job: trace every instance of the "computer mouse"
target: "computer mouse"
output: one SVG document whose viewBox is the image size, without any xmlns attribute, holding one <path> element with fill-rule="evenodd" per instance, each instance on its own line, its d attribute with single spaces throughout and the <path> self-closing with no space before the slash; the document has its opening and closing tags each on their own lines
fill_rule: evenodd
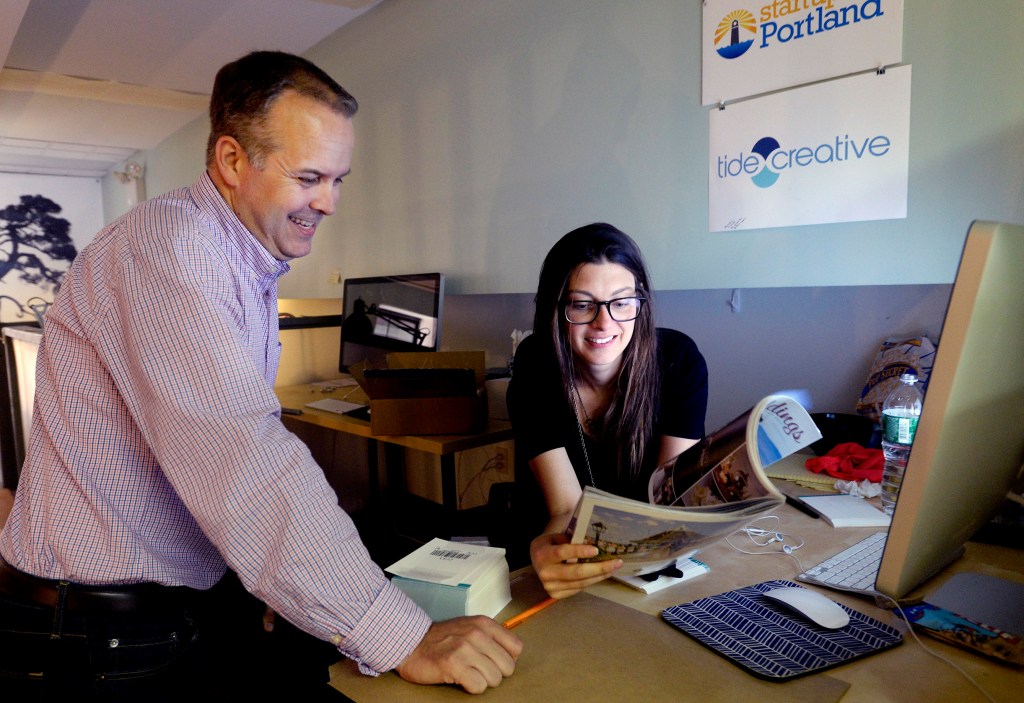
<svg viewBox="0 0 1024 703">
<path fill-rule="evenodd" d="M 846 626 L 850 620 L 849 614 L 838 604 L 825 596 L 806 588 L 800 587 L 782 587 L 766 591 L 764 595 L 787 606 L 811 621 L 823 627 L 830 629 L 838 629 Z"/>
</svg>

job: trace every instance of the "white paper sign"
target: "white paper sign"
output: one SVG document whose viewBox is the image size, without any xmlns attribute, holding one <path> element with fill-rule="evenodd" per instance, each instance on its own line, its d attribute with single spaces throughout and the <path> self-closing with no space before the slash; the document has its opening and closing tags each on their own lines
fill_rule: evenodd
<svg viewBox="0 0 1024 703">
<path fill-rule="evenodd" d="M 871 73 L 821 83 L 739 103 L 709 111 L 710 133 L 709 174 L 709 231 L 717 231 L 840 222 L 906 218 L 911 82 L 910 65 L 887 70 L 883 75 Z"/>
<path fill-rule="evenodd" d="M 903 0 L 705 0 L 702 17 L 702 105 L 708 105 L 900 63 L 902 59 Z"/>
</svg>

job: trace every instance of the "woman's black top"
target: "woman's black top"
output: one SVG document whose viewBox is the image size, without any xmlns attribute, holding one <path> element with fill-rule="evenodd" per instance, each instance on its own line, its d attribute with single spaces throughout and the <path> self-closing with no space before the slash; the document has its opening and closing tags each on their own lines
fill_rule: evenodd
<svg viewBox="0 0 1024 703">
<path fill-rule="evenodd" d="M 660 328 L 656 331 L 661 382 L 653 435 L 646 448 L 641 470 L 635 480 L 620 481 L 617 476 L 618 449 L 613 438 L 590 438 L 585 433 L 586 459 L 581 446 L 580 432 L 573 406 L 565 397 L 561 375 L 553 352 L 544 355 L 543 348 L 534 337 L 528 337 L 517 347 L 507 399 L 515 440 L 517 496 L 530 515 L 530 521 L 538 532 L 548 517 L 539 487 L 527 462 L 546 451 L 564 446 L 582 487 L 591 484 L 587 459 L 597 488 L 636 499 L 647 500 L 647 481 L 655 467 L 661 436 L 699 439 L 703 437 L 708 394 L 708 378 L 706 362 L 691 337 L 675 330 Z"/>
</svg>

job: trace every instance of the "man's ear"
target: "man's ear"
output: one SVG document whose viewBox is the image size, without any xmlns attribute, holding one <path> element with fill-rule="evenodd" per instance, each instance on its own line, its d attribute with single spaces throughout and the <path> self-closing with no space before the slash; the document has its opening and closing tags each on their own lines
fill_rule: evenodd
<svg viewBox="0 0 1024 703">
<path fill-rule="evenodd" d="M 233 137 L 224 135 L 218 138 L 214 148 L 214 166 L 225 184 L 234 187 L 238 185 L 242 170 L 249 167 L 247 155 L 238 141 Z"/>
</svg>

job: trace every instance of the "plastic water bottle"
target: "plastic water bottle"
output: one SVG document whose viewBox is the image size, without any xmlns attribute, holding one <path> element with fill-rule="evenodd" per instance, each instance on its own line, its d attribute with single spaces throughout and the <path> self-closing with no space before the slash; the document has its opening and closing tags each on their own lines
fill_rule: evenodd
<svg viewBox="0 0 1024 703">
<path fill-rule="evenodd" d="M 899 384 L 884 401 L 882 415 L 883 437 L 881 442 L 885 460 L 881 488 L 881 501 L 883 509 L 887 514 L 892 515 L 900 488 L 921 412 L 923 397 L 917 383 L 916 373 L 908 372 L 901 375 Z"/>
</svg>

